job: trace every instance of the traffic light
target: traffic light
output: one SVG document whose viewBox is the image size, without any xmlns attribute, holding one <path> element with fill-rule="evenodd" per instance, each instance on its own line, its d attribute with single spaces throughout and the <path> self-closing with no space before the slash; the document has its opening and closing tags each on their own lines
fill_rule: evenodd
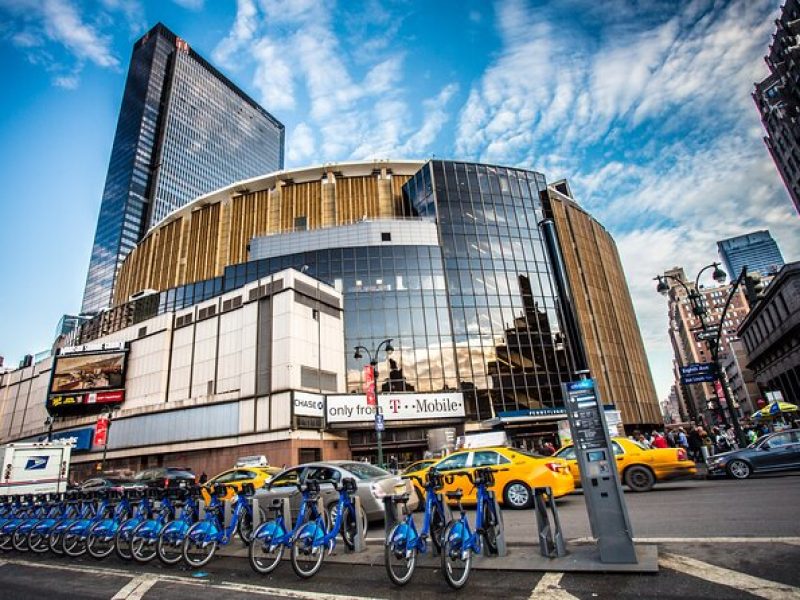
<svg viewBox="0 0 800 600">
<path fill-rule="evenodd" d="M 748 272 L 745 277 L 744 281 L 746 298 L 751 307 L 755 305 L 761 297 L 764 287 L 761 276 L 758 272 Z"/>
</svg>

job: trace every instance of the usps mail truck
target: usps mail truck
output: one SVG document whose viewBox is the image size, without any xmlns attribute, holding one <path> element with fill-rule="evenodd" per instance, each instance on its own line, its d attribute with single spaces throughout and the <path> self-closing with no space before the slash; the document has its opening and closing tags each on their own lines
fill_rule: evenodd
<svg viewBox="0 0 800 600">
<path fill-rule="evenodd" d="M 71 443 L 60 442 L 18 443 L 0 446 L 0 495 L 58 493 L 65 492 L 67 487 L 72 447 Z"/>
</svg>

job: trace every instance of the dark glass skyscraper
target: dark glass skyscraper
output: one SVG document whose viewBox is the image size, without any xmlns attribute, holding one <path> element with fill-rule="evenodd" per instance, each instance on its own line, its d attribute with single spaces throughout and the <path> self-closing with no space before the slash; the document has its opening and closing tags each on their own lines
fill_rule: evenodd
<svg viewBox="0 0 800 600">
<path fill-rule="evenodd" d="M 764 275 L 775 274 L 784 264 L 784 260 L 776 243 L 767 230 L 761 230 L 717 242 L 719 254 L 728 272 L 729 277 L 733 280 L 738 276 L 743 266 L 747 266 L 748 272 L 756 271 Z"/>
<path fill-rule="evenodd" d="M 284 126 L 189 47 L 188 43 L 158 23 L 134 45 L 112 150 L 90 262 L 82 307 L 83 313 L 109 307 L 119 265 L 147 231 L 171 212 L 203 194 L 240 180 L 284 168 Z"/>
</svg>

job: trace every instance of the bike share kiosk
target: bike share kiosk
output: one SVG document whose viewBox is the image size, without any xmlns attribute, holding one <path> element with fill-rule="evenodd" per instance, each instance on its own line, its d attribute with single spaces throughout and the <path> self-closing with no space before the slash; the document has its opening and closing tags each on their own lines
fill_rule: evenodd
<svg viewBox="0 0 800 600">
<path fill-rule="evenodd" d="M 595 387 L 594 380 L 585 376 L 586 372 L 582 372 L 583 378 L 577 381 L 561 384 L 581 478 L 581 482 L 593 536 L 597 539 L 597 545 L 602 563 L 637 563 L 637 556 L 633 541 L 632 529 L 624 500 L 615 458 L 602 405 Z"/>
</svg>

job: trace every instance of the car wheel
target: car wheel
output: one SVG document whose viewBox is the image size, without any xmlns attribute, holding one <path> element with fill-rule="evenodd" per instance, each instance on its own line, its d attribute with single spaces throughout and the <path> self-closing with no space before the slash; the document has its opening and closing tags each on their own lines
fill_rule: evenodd
<svg viewBox="0 0 800 600">
<path fill-rule="evenodd" d="M 652 489 L 655 482 L 655 478 L 651 470 L 642 466 L 632 466 L 625 471 L 624 476 L 625 483 L 633 492 L 644 492 L 649 491 Z"/>
<path fill-rule="evenodd" d="M 731 461 L 727 468 L 728 473 L 732 478 L 739 479 L 748 479 L 752 473 L 752 469 L 750 465 L 744 461 L 739 459 Z"/>
<path fill-rule="evenodd" d="M 504 505 L 510 508 L 519 510 L 529 508 L 533 502 L 533 497 L 530 487 L 525 483 L 521 481 L 512 481 L 503 489 L 503 495 Z"/>
</svg>

